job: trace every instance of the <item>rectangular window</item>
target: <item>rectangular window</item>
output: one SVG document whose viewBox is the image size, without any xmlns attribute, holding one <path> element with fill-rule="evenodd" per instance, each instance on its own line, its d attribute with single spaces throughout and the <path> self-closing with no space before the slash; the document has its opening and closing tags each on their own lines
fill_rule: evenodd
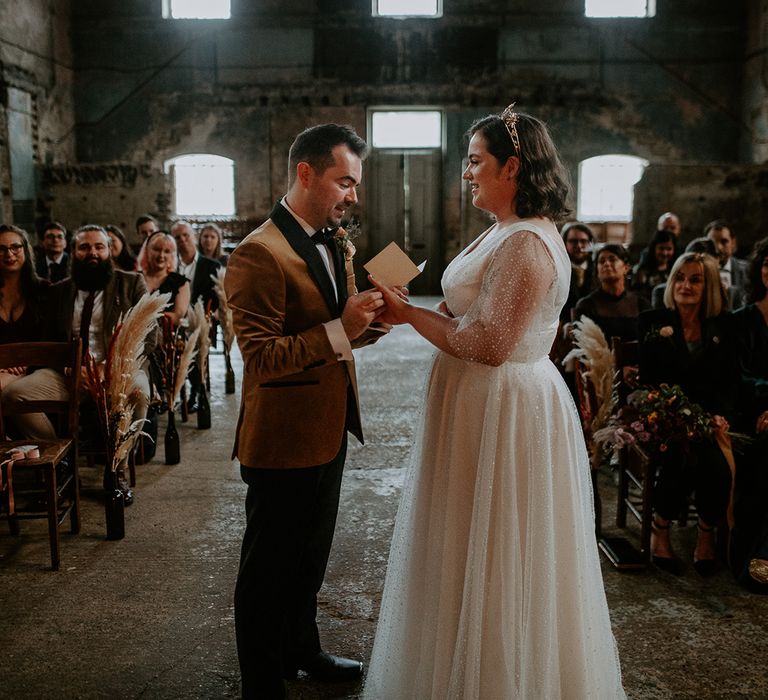
<svg viewBox="0 0 768 700">
<path fill-rule="evenodd" d="M 167 19 L 231 19 L 231 0 L 163 0 L 163 17 Z"/>
<path fill-rule="evenodd" d="M 438 17 L 442 16 L 442 0 L 373 0 L 373 16 L 394 17 L 402 18 L 411 17 Z"/>
<path fill-rule="evenodd" d="M 425 149 L 442 148 L 442 112 L 432 110 L 405 110 L 401 111 L 387 110 L 373 110 L 370 114 L 370 141 L 374 148 L 389 149 Z"/>
<path fill-rule="evenodd" d="M 624 17 L 633 17 L 646 18 L 655 16 L 655 0 L 585 0 L 585 16 L 599 18 Z"/>
</svg>

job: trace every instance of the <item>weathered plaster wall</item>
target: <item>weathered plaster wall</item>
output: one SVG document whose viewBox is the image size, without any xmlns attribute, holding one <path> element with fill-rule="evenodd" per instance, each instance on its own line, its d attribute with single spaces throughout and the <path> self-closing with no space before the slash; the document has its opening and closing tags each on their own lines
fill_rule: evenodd
<svg viewBox="0 0 768 700">
<path fill-rule="evenodd" d="M 444 225 L 452 246 L 463 237 L 459 180 L 463 147 L 460 136 L 472 119 L 516 99 L 520 107 L 549 121 L 575 178 L 578 161 L 598 154 L 621 153 L 641 156 L 655 162 L 737 162 L 743 129 L 740 111 L 745 18 L 742 4 L 711 0 L 659 2 L 657 17 L 647 20 L 585 20 L 581 0 L 525 2 L 455 0 L 445 4 L 445 17 L 435 20 L 370 18 L 370 0 L 293 0 L 253 3 L 234 1 L 231 21 L 172 21 L 159 18 L 159 3 L 82 0 L 72 9 L 77 73 L 78 156 L 80 160 L 149 163 L 158 169 L 166 157 L 204 150 L 237 160 L 237 205 L 241 216 L 263 218 L 284 187 L 286 150 L 296 131 L 324 119 L 352 122 L 364 134 L 366 108 L 373 105 L 434 105 L 447 109 Z"/>
<path fill-rule="evenodd" d="M 749 0 L 748 7 L 747 34 L 745 52 L 743 113 L 746 126 L 742 147 L 745 160 L 756 163 L 768 163 L 768 0 Z"/>
<path fill-rule="evenodd" d="M 74 135 L 73 62 L 70 40 L 70 0 L 4 0 L 0 5 L 0 189 L 0 216 L 5 223 L 12 221 L 30 229 L 44 204 L 36 200 L 39 166 L 74 159 L 75 149 Z M 24 132 L 22 140 L 18 138 L 20 128 Z"/>
<path fill-rule="evenodd" d="M 679 215 L 683 229 L 681 240 L 683 244 L 701 235 L 706 224 L 715 219 L 724 219 L 731 223 L 736 234 L 740 255 L 747 256 L 755 241 L 768 235 L 768 164 L 756 165 L 732 164 L 677 164 L 673 165 L 650 165 L 635 188 L 635 213 L 634 218 L 635 240 L 645 244 L 655 230 L 658 213 L 654 204 L 663 201 L 670 203 L 668 208 Z"/>
</svg>

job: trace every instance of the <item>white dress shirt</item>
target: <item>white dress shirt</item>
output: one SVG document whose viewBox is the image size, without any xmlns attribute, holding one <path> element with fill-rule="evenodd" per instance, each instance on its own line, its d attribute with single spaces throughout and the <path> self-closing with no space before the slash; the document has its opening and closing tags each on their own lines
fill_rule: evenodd
<svg viewBox="0 0 768 700">
<path fill-rule="evenodd" d="M 97 291 L 94 297 L 94 303 L 89 330 L 89 346 L 90 354 L 97 363 L 104 361 L 106 356 L 106 350 L 103 339 L 104 291 Z M 85 301 L 90 292 L 85 290 L 78 290 L 74 305 L 72 324 L 72 338 L 78 338 L 80 333 L 81 319 Z"/>
</svg>

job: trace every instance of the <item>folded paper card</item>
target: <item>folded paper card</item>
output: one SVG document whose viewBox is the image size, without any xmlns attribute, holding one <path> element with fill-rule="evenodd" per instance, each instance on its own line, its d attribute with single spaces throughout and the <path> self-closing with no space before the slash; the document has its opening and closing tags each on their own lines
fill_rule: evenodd
<svg viewBox="0 0 768 700">
<path fill-rule="evenodd" d="M 426 260 L 419 265 L 415 265 L 406 254 L 395 242 L 392 242 L 363 266 L 376 280 L 386 286 L 404 286 L 422 272 L 426 264 Z"/>
</svg>

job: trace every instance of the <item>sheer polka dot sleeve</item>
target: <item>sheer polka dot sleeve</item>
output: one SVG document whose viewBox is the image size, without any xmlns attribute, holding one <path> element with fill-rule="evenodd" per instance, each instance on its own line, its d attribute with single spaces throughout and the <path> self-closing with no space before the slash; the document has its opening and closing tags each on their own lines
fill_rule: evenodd
<svg viewBox="0 0 768 700">
<path fill-rule="evenodd" d="M 484 275 L 479 296 L 447 337 L 450 353 L 461 359 L 494 366 L 502 365 L 510 357 L 524 337 L 556 278 L 556 269 L 550 251 L 538 235 L 529 231 L 519 231 L 511 235 L 499 245 Z"/>
</svg>

